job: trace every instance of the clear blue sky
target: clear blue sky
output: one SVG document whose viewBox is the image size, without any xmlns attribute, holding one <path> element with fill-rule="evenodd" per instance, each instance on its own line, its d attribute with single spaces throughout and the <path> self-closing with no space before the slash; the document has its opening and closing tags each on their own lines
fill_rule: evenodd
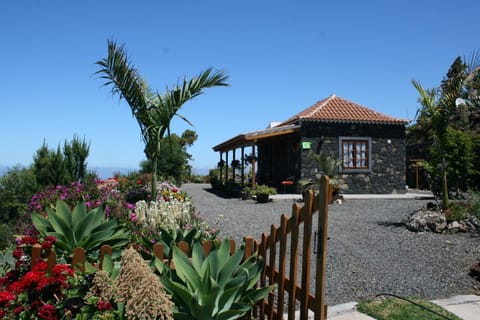
<svg viewBox="0 0 480 320">
<path fill-rule="evenodd" d="M 209 89 L 202 95 L 185 105 L 180 113 L 193 123 L 199 138 L 189 152 L 194 156 L 193 167 L 197 169 L 213 168 L 219 160 L 211 147 L 238 134 L 265 128 L 269 122 L 284 120 L 332 93 L 392 116 L 413 119 L 418 108 L 417 95 L 411 83 L 412 78 L 418 80 L 426 87 L 438 86 L 454 59 L 480 48 L 478 18 L 479 0 L 439 0 L 259 1 L 152 1 L 112 1 L 6 0 L 0 2 L 0 104 L 0 165 L 31 164 L 34 152 L 45 142 L 52 148 L 77 134 L 90 142 L 89 166 L 138 167 L 138 163 L 145 158 L 139 128 L 126 103 L 111 95 L 94 74 L 97 70 L 96 61 L 106 56 L 108 38 L 124 44 L 131 59 L 152 88 L 161 92 L 185 76 L 192 77 L 209 67 L 225 71 L 230 77 L 230 87 Z M 189 127 L 176 118 L 173 122 L 174 133 L 180 134 Z"/>
</svg>

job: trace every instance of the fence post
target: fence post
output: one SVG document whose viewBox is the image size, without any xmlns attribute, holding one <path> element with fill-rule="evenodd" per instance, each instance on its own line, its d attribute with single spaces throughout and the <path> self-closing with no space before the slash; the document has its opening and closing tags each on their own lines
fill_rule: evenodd
<svg viewBox="0 0 480 320">
<path fill-rule="evenodd" d="M 85 271 L 85 267 L 86 257 L 85 249 L 80 247 L 78 247 L 73 250 L 72 265 L 74 267 L 79 267 L 81 271 Z"/>
<path fill-rule="evenodd" d="M 328 221 L 328 206 L 330 199 L 329 195 L 330 191 L 329 180 L 328 176 L 323 175 L 320 180 L 320 190 L 318 200 L 318 238 L 316 266 L 316 270 L 315 295 L 316 299 L 319 303 L 317 312 L 315 312 L 315 320 L 327 320 L 327 306 L 325 302 L 326 271 L 327 243 L 328 235 L 327 237 Z"/>
</svg>

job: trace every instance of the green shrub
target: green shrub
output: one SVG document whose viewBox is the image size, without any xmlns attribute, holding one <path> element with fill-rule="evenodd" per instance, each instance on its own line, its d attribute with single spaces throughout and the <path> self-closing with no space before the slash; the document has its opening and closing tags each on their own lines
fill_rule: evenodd
<svg viewBox="0 0 480 320">
<path fill-rule="evenodd" d="M 258 185 L 256 185 L 254 189 L 251 190 L 251 194 L 254 195 L 263 194 L 274 195 L 277 193 L 275 188 L 262 184 Z"/>
<path fill-rule="evenodd" d="M 15 166 L 2 176 L 0 178 L 0 219 L 5 222 L 12 221 L 16 221 L 26 210 L 33 194 L 38 191 L 38 187 L 36 183 L 36 178 L 31 169 L 23 168 L 19 166 Z"/>
<path fill-rule="evenodd" d="M 469 213 L 474 216 L 478 219 L 480 219 L 480 193 L 477 191 L 470 191 L 468 192 L 469 202 L 468 200 L 469 208 Z"/>
<path fill-rule="evenodd" d="M 446 210 L 445 215 L 447 222 L 459 221 L 466 217 L 467 211 L 464 203 L 456 202 L 458 203 L 450 203 L 449 206 L 448 210 Z"/>
<path fill-rule="evenodd" d="M 55 209 L 51 208 L 47 208 L 48 216 L 46 217 L 36 213 L 32 213 L 32 220 L 36 229 L 43 235 L 56 237 L 55 248 L 58 254 L 64 257 L 68 260 L 73 251 L 77 247 L 84 248 L 88 256 L 93 259 L 98 257 L 100 247 L 105 244 L 109 245 L 115 250 L 122 249 L 129 241 L 129 233 L 118 225 L 118 220 L 115 218 L 106 219 L 103 205 L 88 212 L 84 202 L 79 202 L 72 212 L 63 200 L 58 200 Z"/>
<path fill-rule="evenodd" d="M 193 246 L 191 260 L 177 247 L 173 247 L 173 259 L 175 270 L 169 269 L 162 261 L 156 260 L 157 269 L 162 274 L 160 278 L 166 290 L 172 297 L 175 306 L 174 319 L 210 319 L 214 320 L 239 318 L 246 314 L 253 306 L 257 302 L 266 297 L 272 289 L 271 287 L 260 288 L 256 287 L 264 265 L 262 260 L 256 256 L 249 257 L 242 263 L 245 251 L 243 247 L 230 256 L 230 242 L 226 239 L 218 249 L 211 251 L 206 257 L 201 244 L 198 240 Z"/>
</svg>

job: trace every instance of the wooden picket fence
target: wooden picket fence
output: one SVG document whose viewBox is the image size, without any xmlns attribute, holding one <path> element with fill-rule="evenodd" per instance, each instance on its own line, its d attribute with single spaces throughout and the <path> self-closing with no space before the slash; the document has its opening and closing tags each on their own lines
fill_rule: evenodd
<svg viewBox="0 0 480 320">
<path fill-rule="evenodd" d="M 260 243 L 250 236 L 244 237 L 245 251 L 245 258 L 257 253 L 264 259 L 265 265 L 258 286 L 274 286 L 274 290 L 270 293 L 268 297 L 259 303 L 246 315 L 243 319 L 284 319 L 285 314 L 288 320 L 298 319 L 303 320 L 309 319 L 309 311 L 315 320 L 327 320 L 327 306 L 325 302 L 327 229 L 328 217 L 328 204 L 330 200 L 330 189 L 328 177 L 323 176 L 320 181 L 320 191 L 316 196 L 310 191 L 304 194 L 304 205 L 300 207 L 297 203 L 292 206 L 292 214 L 288 218 L 284 213 L 280 219 L 280 227 L 272 223 L 269 234 L 263 232 Z M 76 248 L 73 253 L 72 264 L 83 266 L 86 260 L 85 251 L 81 248 Z M 316 257 L 314 264 L 312 260 L 313 215 L 318 213 L 318 219 L 316 239 Z M 32 249 L 32 266 L 40 258 L 41 246 L 36 244 Z M 155 244 L 153 249 L 155 256 L 165 261 L 162 244 Z M 57 260 L 53 250 L 47 260 L 48 265 L 51 271 Z M 100 260 L 102 261 L 105 254 L 112 254 L 112 249 L 108 246 L 102 246 Z M 181 242 L 177 246 L 188 255 L 189 250 L 187 242 Z M 207 241 L 204 245 L 204 252 L 208 255 L 213 245 Z M 230 245 L 232 254 L 235 250 L 235 242 L 231 240 Z M 311 289 L 312 276 L 315 282 L 314 294 Z M 315 273 L 313 274 L 313 264 Z"/>
</svg>

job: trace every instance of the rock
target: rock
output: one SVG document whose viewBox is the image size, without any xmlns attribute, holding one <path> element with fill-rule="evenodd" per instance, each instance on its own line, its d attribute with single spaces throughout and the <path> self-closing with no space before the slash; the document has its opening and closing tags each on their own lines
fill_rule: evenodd
<svg viewBox="0 0 480 320">
<path fill-rule="evenodd" d="M 433 211 L 423 210 L 419 210 L 412 215 L 409 220 L 406 224 L 407 228 L 411 231 L 418 232 L 432 231 L 438 233 L 443 232 L 447 226 L 447 223 L 445 217 L 442 213 Z"/>
<path fill-rule="evenodd" d="M 459 222 L 455 221 L 454 221 L 448 225 L 448 229 L 456 229 L 460 228 L 460 226 Z"/>
</svg>

